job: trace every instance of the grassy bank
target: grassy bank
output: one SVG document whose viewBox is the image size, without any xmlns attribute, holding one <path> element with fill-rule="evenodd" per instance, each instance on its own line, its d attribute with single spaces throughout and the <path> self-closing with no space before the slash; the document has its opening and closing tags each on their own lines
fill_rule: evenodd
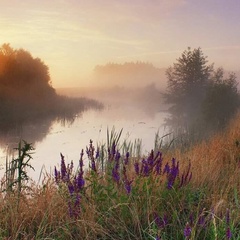
<svg viewBox="0 0 240 240">
<path fill-rule="evenodd" d="M 20 165 L 15 165 L 16 175 L 10 174 L 2 178 L 1 185 L 2 192 L 0 196 L 0 238 L 5 239 L 161 239 L 240 239 L 239 212 L 240 176 L 240 115 L 238 115 L 224 132 L 217 134 L 208 141 L 199 143 L 187 150 L 167 150 L 163 147 L 149 152 L 149 155 L 137 157 L 128 147 L 120 144 L 120 134 L 109 135 L 106 145 L 98 148 L 91 140 L 87 148 L 80 153 L 79 167 L 65 161 L 63 156 L 59 159 L 60 167 L 56 167 L 54 173 L 46 174 L 40 185 L 33 183 L 23 175 L 19 178 L 18 171 Z M 21 146 L 17 163 L 29 160 L 28 150 L 23 154 L 24 146 Z M 6 166 L 7 170 L 12 169 L 12 164 Z M 19 180 L 22 184 L 19 189 Z M 27 164 L 23 169 L 27 170 Z"/>
</svg>

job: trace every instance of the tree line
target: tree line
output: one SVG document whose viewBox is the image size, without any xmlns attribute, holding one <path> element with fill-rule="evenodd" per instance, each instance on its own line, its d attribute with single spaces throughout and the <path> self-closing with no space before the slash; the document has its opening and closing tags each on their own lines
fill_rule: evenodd
<svg viewBox="0 0 240 240">
<path fill-rule="evenodd" d="M 108 63 L 104 65 L 97 65 L 94 69 L 93 75 L 97 85 L 104 86 L 102 85 L 109 86 L 107 87 L 116 85 L 123 86 L 129 88 L 134 88 L 143 87 L 147 86 L 152 83 L 156 83 L 157 87 L 163 89 L 165 86 L 165 68 L 156 68 L 153 64 L 146 62 L 136 61 L 138 62 L 126 62 L 122 64 L 116 63 Z"/>
</svg>

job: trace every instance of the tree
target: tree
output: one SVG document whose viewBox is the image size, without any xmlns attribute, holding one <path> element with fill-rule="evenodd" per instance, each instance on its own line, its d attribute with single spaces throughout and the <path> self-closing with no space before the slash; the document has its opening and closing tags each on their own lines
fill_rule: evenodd
<svg viewBox="0 0 240 240">
<path fill-rule="evenodd" d="M 181 56 L 173 66 L 168 68 L 166 72 L 168 80 L 168 87 L 165 96 L 166 103 L 170 104 L 169 112 L 171 116 L 167 120 L 167 125 L 171 127 L 175 130 L 186 132 L 186 131 L 194 137 L 203 137 L 208 136 L 209 132 L 217 130 L 224 127 L 237 111 L 240 105 L 240 98 L 238 90 L 236 77 L 234 73 L 226 74 L 222 68 L 218 68 L 215 72 L 213 68 L 213 64 L 208 65 L 207 57 L 203 55 L 203 53 L 200 48 L 192 50 L 189 47 Z"/>
<path fill-rule="evenodd" d="M 57 95 L 55 90 L 52 86 L 48 67 L 41 59 L 35 58 L 27 51 L 23 49 L 14 49 L 8 44 L 3 44 L 0 48 L 0 130 L 6 126 L 11 125 L 10 128 L 12 128 L 12 123 L 20 126 L 22 122 L 36 119 L 38 120 L 44 117 L 51 118 L 61 117 L 72 121 L 76 114 L 88 108 L 102 108 L 102 105 L 98 102 L 92 99 L 76 98 L 69 98 Z"/>
<path fill-rule="evenodd" d="M 3 44 L 0 48 L 0 121 L 7 119 L 27 118 L 29 116 L 39 115 L 42 113 L 53 112 L 57 102 L 57 95 L 54 89 L 51 85 L 48 66 L 38 58 L 33 58 L 29 52 L 23 49 L 14 49 L 8 44 Z"/>
<path fill-rule="evenodd" d="M 20 100 L 35 101 L 35 102 L 46 97 L 47 98 L 55 96 L 55 92 L 51 85 L 48 67 L 38 58 L 33 58 L 31 54 L 27 51 L 22 49 L 15 50 L 11 48 L 9 44 L 3 44 L 0 48 L 0 86 L 1 96 L 4 96 L 9 99 L 18 101 Z"/>
<path fill-rule="evenodd" d="M 174 128 L 181 128 L 185 129 L 190 127 L 191 123 L 195 122 L 200 116 L 202 103 L 205 97 L 206 91 L 209 81 L 210 76 L 213 70 L 213 65 L 207 65 L 207 57 L 203 55 L 201 48 L 193 49 L 189 48 L 183 52 L 180 58 L 178 58 L 176 63 L 173 64 L 173 67 L 169 67 L 166 72 L 167 77 L 168 81 L 167 91 L 165 95 L 166 104 L 170 104 L 169 112 L 171 117 L 167 120 L 167 124 Z"/>
<path fill-rule="evenodd" d="M 238 84 L 236 79 L 236 75 L 230 72 L 226 78 L 224 72 L 223 68 L 218 68 L 214 73 L 208 88 L 207 91 L 206 96 L 204 100 L 202 105 L 202 109 L 204 120 L 208 128 L 217 129 L 224 127 L 230 118 L 231 119 L 239 108 L 240 99 L 237 87 Z"/>
</svg>

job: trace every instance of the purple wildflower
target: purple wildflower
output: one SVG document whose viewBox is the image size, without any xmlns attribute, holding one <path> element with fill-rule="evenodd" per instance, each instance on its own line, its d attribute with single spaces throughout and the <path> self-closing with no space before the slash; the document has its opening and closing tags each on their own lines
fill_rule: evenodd
<svg viewBox="0 0 240 240">
<path fill-rule="evenodd" d="M 155 240 L 162 240 L 160 239 L 162 238 L 157 235 Z"/>
<path fill-rule="evenodd" d="M 110 149 L 110 146 L 108 149 L 108 155 L 109 155 L 108 159 L 109 161 L 113 161 L 114 157 L 116 153 L 116 146 L 115 141 L 114 141 Z"/>
<path fill-rule="evenodd" d="M 69 167 L 69 172 L 72 173 L 74 165 L 72 160 L 71 163 Z"/>
<path fill-rule="evenodd" d="M 190 223 L 187 223 L 184 229 L 184 235 L 185 239 L 189 239 L 189 238 L 191 235 L 191 228 L 189 224 Z"/>
<path fill-rule="evenodd" d="M 151 152 L 149 155 L 149 156 L 147 160 L 147 164 L 150 164 L 148 165 L 153 166 L 154 162 L 154 153 L 152 149 Z"/>
<path fill-rule="evenodd" d="M 89 159 L 92 160 L 94 159 L 94 153 L 95 149 L 92 143 L 94 142 L 90 139 L 89 149 L 87 146 L 86 148 L 86 152 L 88 156 Z"/>
<path fill-rule="evenodd" d="M 122 175 L 123 173 L 123 180 L 125 189 L 128 195 L 131 193 L 132 188 L 131 183 L 132 185 L 133 180 L 130 181 L 128 178 L 127 174 L 126 173 L 126 168 L 127 167 L 123 166 Z"/>
<path fill-rule="evenodd" d="M 227 209 L 226 214 L 226 223 L 229 227 L 230 221 L 230 213 L 229 209 Z"/>
<path fill-rule="evenodd" d="M 119 159 L 120 161 L 120 154 L 121 153 L 117 152 L 115 158 L 115 164 L 114 169 L 115 167 L 115 171 L 118 171 L 120 166 Z"/>
<path fill-rule="evenodd" d="M 54 168 L 55 182 L 58 183 L 59 183 L 59 172 L 57 170 L 56 165 Z"/>
<path fill-rule="evenodd" d="M 153 215 L 154 215 L 154 220 L 155 224 L 159 227 L 161 227 L 161 221 L 159 216 L 155 211 Z"/>
<path fill-rule="evenodd" d="M 138 176 L 139 174 L 139 169 L 140 171 L 139 167 L 139 163 L 137 162 L 136 162 L 134 164 L 135 171 Z"/>
<path fill-rule="evenodd" d="M 226 232 L 226 238 L 229 239 L 232 237 L 231 231 L 230 228 L 230 213 L 229 209 L 227 209 L 226 216 L 226 223 L 227 227 Z"/>
<path fill-rule="evenodd" d="M 170 167 L 168 163 L 166 163 L 163 171 L 163 174 L 166 173 L 168 174 L 170 171 Z"/>
<path fill-rule="evenodd" d="M 170 170 L 167 176 L 167 188 L 170 189 L 173 187 L 175 180 L 179 173 L 179 162 L 177 162 L 177 166 L 175 160 L 173 157 L 172 161 L 172 165 Z"/>
<path fill-rule="evenodd" d="M 79 166 L 80 168 L 80 172 L 83 172 L 83 165 L 84 167 L 83 158 L 84 153 L 83 148 L 80 155 Z"/>
<path fill-rule="evenodd" d="M 202 216 L 199 216 L 198 220 L 198 224 L 203 227 L 205 227 L 205 222 L 206 224 L 204 215 L 200 215 Z"/>
<path fill-rule="evenodd" d="M 74 217 L 77 218 L 78 218 L 78 217 L 80 213 L 80 195 L 78 194 L 75 195 L 74 203 L 72 211 Z"/>
<path fill-rule="evenodd" d="M 168 189 L 172 189 L 175 179 L 173 175 L 169 175 L 167 183 L 167 187 Z"/>
<path fill-rule="evenodd" d="M 231 231 L 229 226 L 228 225 L 226 232 L 226 237 L 227 239 L 231 239 L 232 235 Z"/>
<path fill-rule="evenodd" d="M 99 158 L 100 154 L 99 148 L 97 148 L 95 159 L 96 157 L 96 159 Z"/>
<path fill-rule="evenodd" d="M 161 160 L 162 158 L 162 153 L 159 151 L 158 150 L 156 157 L 156 158 L 160 157 Z"/>
<path fill-rule="evenodd" d="M 83 170 L 83 149 L 80 156 L 79 165 L 79 170 L 77 174 L 73 174 L 73 167 L 74 169 L 73 161 L 71 161 L 71 163 L 66 166 L 64 158 L 64 157 L 61 153 L 61 168 L 59 172 L 56 167 L 54 169 L 55 179 L 58 184 L 60 180 L 68 189 L 69 194 L 68 198 L 68 201 L 69 213 L 71 217 L 75 217 L 76 219 L 79 215 L 80 211 L 80 196 L 79 191 L 84 187 L 85 183 L 84 179 L 83 178 L 84 171 Z"/>
<path fill-rule="evenodd" d="M 156 162 L 155 170 L 157 175 L 160 175 L 161 173 L 162 162 L 161 159 L 158 159 Z"/>
<path fill-rule="evenodd" d="M 184 185 L 184 172 L 181 177 L 181 181 L 179 185 L 179 189 L 180 188 Z"/>
<path fill-rule="evenodd" d="M 68 186 L 68 188 L 70 195 L 73 195 L 74 191 L 74 187 L 72 183 L 69 183 Z"/>
<path fill-rule="evenodd" d="M 148 162 L 143 159 L 142 164 L 142 170 L 143 176 L 148 176 L 150 171 L 150 169 L 148 163 Z"/>
<path fill-rule="evenodd" d="M 86 145 L 86 153 L 88 157 L 89 159 L 90 157 L 90 151 L 88 147 Z"/>
<path fill-rule="evenodd" d="M 124 164 L 127 165 L 129 160 L 129 157 L 130 155 L 128 151 L 126 154 L 126 156 L 124 160 Z"/>
<path fill-rule="evenodd" d="M 112 176 L 115 182 L 119 183 L 120 179 L 120 176 L 118 170 L 115 168 L 113 168 L 112 172 Z"/>
<path fill-rule="evenodd" d="M 115 155 L 115 159 L 118 163 L 119 161 L 121 156 L 119 152 L 117 151 Z"/>
<path fill-rule="evenodd" d="M 114 155 L 115 155 L 116 151 L 116 147 L 115 140 L 112 145 L 112 149 L 111 154 Z"/>
<path fill-rule="evenodd" d="M 64 180 L 65 180 L 65 179 L 67 172 L 66 166 L 65 163 L 64 156 L 61 154 L 60 153 L 61 157 L 61 179 Z"/>
<path fill-rule="evenodd" d="M 154 217 L 154 221 L 158 228 L 160 229 L 164 228 L 167 224 L 167 216 L 165 213 L 163 218 L 162 218 L 155 212 L 153 213 Z"/>
<path fill-rule="evenodd" d="M 92 159 L 91 163 L 91 167 L 92 171 L 96 172 L 97 171 L 96 168 L 96 164 L 94 159 Z"/>
<path fill-rule="evenodd" d="M 189 217 L 190 226 L 191 225 L 193 225 L 194 219 L 192 212 Z"/>
<path fill-rule="evenodd" d="M 82 159 L 84 154 L 84 151 L 83 148 L 80 154 L 80 159 Z"/>
<path fill-rule="evenodd" d="M 133 180 L 129 181 L 127 178 L 124 182 L 124 184 L 126 191 L 128 195 L 131 193 L 132 188 L 131 183 L 132 185 Z"/>
<path fill-rule="evenodd" d="M 185 175 L 185 172 L 183 173 L 181 177 L 181 181 L 179 185 L 179 189 L 180 188 L 185 185 L 187 185 L 190 181 L 192 177 L 192 172 L 190 172 L 191 167 L 191 163 L 190 162 L 186 173 Z"/>
<path fill-rule="evenodd" d="M 78 193 L 76 196 L 75 203 L 75 207 L 79 206 L 80 202 L 80 195 Z"/>
<path fill-rule="evenodd" d="M 78 176 L 76 180 L 76 184 L 79 191 L 80 190 L 84 187 L 85 183 L 85 180 L 83 178 L 83 173 L 79 172 Z"/>
</svg>

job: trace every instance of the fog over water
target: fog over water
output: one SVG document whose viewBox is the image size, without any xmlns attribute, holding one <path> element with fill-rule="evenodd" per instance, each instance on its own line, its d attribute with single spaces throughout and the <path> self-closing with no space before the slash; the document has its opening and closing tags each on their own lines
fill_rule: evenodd
<svg viewBox="0 0 240 240">
<path fill-rule="evenodd" d="M 72 160 L 77 164 L 79 159 L 79 155 L 82 149 L 85 150 L 91 138 L 95 145 L 107 143 L 107 128 L 110 132 L 114 126 L 116 133 L 123 129 L 121 140 L 133 141 L 138 138 L 142 140 L 143 153 L 146 153 L 154 147 L 154 142 L 155 134 L 159 131 L 160 135 L 164 133 L 164 129 L 163 125 L 166 114 L 166 106 L 164 106 L 161 93 L 154 83 L 140 88 L 113 87 L 105 88 L 88 88 L 56 89 L 58 94 L 67 96 L 76 97 L 80 96 L 85 97 L 90 97 L 104 103 L 104 109 L 92 109 L 79 113 L 71 120 L 45 118 L 23 124 L 20 127 L 6 131 L 1 131 L 0 138 L 1 149 L 0 154 L 2 167 L 4 167 L 5 160 L 8 153 L 11 157 L 10 153 L 15 146 L 16 148 L 20 138 L 32 143 L 35 149 L 32 162 L 35 172 L 31 171 L 31 176 L 37 181 L 42 168 L 44 165 L 48 173 L 52 171 L 55 165 L 60 164 L 60 152 L 64 155 L 67 162 Z M 85 165 L 89 165 L 86 161 Z"/>
</svg>

